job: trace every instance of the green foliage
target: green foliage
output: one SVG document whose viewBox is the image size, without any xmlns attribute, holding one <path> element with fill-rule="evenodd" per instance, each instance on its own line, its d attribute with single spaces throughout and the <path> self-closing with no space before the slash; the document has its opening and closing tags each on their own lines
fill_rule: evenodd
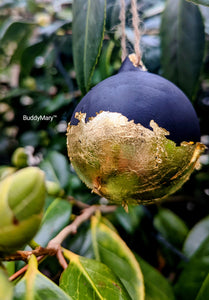
<svg viewBox="0 0 209 300">
<path fill-rule="evenodd" d="M 141 268 L 143 274 L 145 287 L 145 300 L 174 300 L 175 298 L 174 293 L 171 286 L 167 280 L 154 268 L 145 261 L 140 257 L 136 255 L 136 258 Z"/>
<path fill-rule="evenodd" d="M 13 287 L 11 283 L 9 281 L 7 277 L 7 275 L 5 271 L 1 268 L 0 269 L 0 293 L 4 298 L 4 300 L 12 300 L 13 298 Z"/>
<path fill-rule="evenodd" d="M 179 300 L 184 299 L 184 300 L 191 299 L 189 300 L 196 299 L 197 295 L 201 288 L 201 286 L 208 275 L 209 263 L 209 237 L 207 237 L 207 238 L 203 243 L 202 242 L 198 248 L 191 257 L 188 263 L 185 264 L 181 273 L 175 286 L 175 290 L 177 297 Z"/>
<path fill-rule="evenodd" d="M 209 293 L 209 275 L 207 275 L 207 276 L 201 287 L 201 288 L 197 296 L 196 300 L 202 300 L 207 298 Z"/>
<path fill-rule="evenodd" d="M 183 0 L 170 1 L 168 0 L 163 16 L 161 29 L 162 45 L 162 57 L 163 75 L 168 79 L 176 83 L 191 99 L 198 79 L 199 78 L 201 65 L 204 53 L 204 27 L 201 15 L 198 7 Z"/>
<path fill-rule="evenodd" d="M 123 240 L 119 237 L 117 233 L 110 228 L 98 217 L 92 217 L 92 238 L 96 259 L 102 262 L 108 266 L 120 279 L 128 293 L 131 299 L 144 299 L 144 294 L 143 277 L 139 266 L 133 254 L 126 245 Z"/>
<path fill-rule="evenodd" d="M 177 216 L 171 211 L 167 209 L 161 208 L 154 218 L 154 225 L 159 232 L 161 233 L 164 238 L 172 244 L 181 249 L 184 241 L 188 233 L 188 229 L 185 223 Z"/>
<path fill-rule="evenodd" d="M 92 86 L 117 72 L 121 64 L 120 30 L 119 26 L 120 0 L 82 1 L 78 0 L 46 1 L 6 0 L 0 3 L 0 188 L 0 245 L 9 238 L 11 243 L 19 245 L 12 250 L 29 250 L 37 243 L 43 248 L 82 212 L 84 207 L 89 207 L 93 204 L 106 204 L 105 200 L 92 194 L 78 178 L 68 160 L 66 146 L 66 128 L 75 107 L 81 97 Z M 10 254 L 0 251 L 0 299 L 11 300 L 95 299 L 170 300 L 204 300 L 208 298 L 209 288 L 209 201 L 209 158 L 208 149 L 201 158 L 202 168 L 192 175 L 190 181 L 175 195 L 169 198 L 167 202 L 148 206 L 128 206 L 129 214 L 120 206 L 105 218 L 98 214 L 83 224 L 63 242 L 64 255 L 68 266 L 64 272 L 56 257 L 45 256 L 42 262 L 31 255 L 28 269 L 22 278 L 10 283 L 8 277 L 13 275 L 23 267 L 23 262 L 5 262 Z M 144 63 L 150 72 L 161 74 L 179 86 L 191 99 L 199 117 L 204 143 L 209 147 L 209 101 L 209 58 L 208 25 L 209 5 L 208 1 L 165 0 L 138 0 L 138 9 L 143 25 L 141 44 Z M 126 24 L 127 48 L 130 53 L 134 51 L 134 32 L 131 24 L 130 1 L 126 1 Z M 28 174 L 15 183 L 10 183 L 10 176 L 16 176 L 27 166 L 36 166 L 38 177 L 32 180 Z M 22 229 L 29 229 L 30 235 L 23 234 L 13 217 L 14 209 L 20 221 L 27 217 Z M 12 233 L 3 236 L 2 226 L 12 221 Z M 2 205 L 2 195 L 8 194 L 7 188 L 12 191 L 4 203 L 10 203 L 11 208 Z M 26 205 L 26 209 L 15 210 L 21 201 Z M 43 177 L 43 170 L 45 174 L 45 185 Z M 40 185 L 45 190 L 43 195 Z M 20 248 L 28 243 L 25 249 Z"/>
<path fill-rule="evenodd" d="M 110 269 L 105 265 L 97 261 L 82 257 L 79 256 L 69 251 L 65 251 L 64 254 L 70 261 L 68 268 L 64 271 L 61 278 L 60 283 L 61 288 L 72 297 L 73 300 L 80 299 L 117 299 L 130 299 L 122 284 L 121 283 Z M 76 279 L 79 278 L 79 281 Z"/>
<path fill-rule="evenodd" d="M 28 269 L 24 277 L 19 281 L 15 287 L 14 292 L 14 300 L 20 300 L 25 299 L 27 300 L 44 299 L 71 300 L 73 299 L 70 297 L 54 283 L 41 273 L 38 270 L 38 265 L 35 256 L 31 256 Z"/>
<path fill-rule="evenodd" d="M 89 90 L 90 82 L 101 49 L 105 26 L 105 18 L 106 0 L 99 0 L 95 2 L 88 0 L 78 0 L 74 1 L 73 8 L 73 20 L 74 18 L 73 27 L 73 55 L 76 74 L 79 86 L 81 90 L 84 94 Z"/>
<path fill-rule="evenodd" d="M 207 0 L 186 0 L 192 2 L 193 2 L 193 3 L 202 5 L 209 6 L 209 1 Z"/>
</svg>

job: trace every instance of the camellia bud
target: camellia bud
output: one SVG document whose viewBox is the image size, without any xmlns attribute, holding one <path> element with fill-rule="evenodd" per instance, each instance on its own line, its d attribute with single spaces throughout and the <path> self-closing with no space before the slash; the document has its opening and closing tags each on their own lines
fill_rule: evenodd
<svg viewBox="0 0 209 300">
<path fill-rule="evenodd" d="M 20 147 L 18 148 L 14 151 L 14 152 L 12 156 L 12 159 L 11 159 L 14 166 L 16 166 L 18 168 L 22 168 L 27 166 L 28 164 L 28 157 L 26 153 L 24 148 Z"/>
<path fill-rule="evenodd" d="M 16 172 L 18 170 L 14 167 L 6 166 L 0 166 L 0 180 L 1 180 L 10 175 Z"/>
<path fill-rule="evenodd" d="M 64 191 L 57 182 L 50 181 L 46 181 L 46 190 L 48 194 L 48 195 L 58 197 L 56 196 L 60 196 L 60 197 L 64 195 Z"/>
<path fill-rule="evenodd" d="M 178 190 L 189 177 L 197 165 L 199 157 L 206 147 L 199 142 L 200 132 L 197 116 L 189 100 L 180 89 L 167 80 L 157 75 L 144 71 L 134 65 L 134 56 L 128 56 L 124 62 L 118 74 L 104 80 L 86 94 L 74 111 L 71 121 L 68 127 L 67 138 L 68 154 L 74 168 L 78 175 L 92 191 L 114 203 L 126 205 L 130 203 L 150 203 L 164 198 Z"/>
<path fill-rule="evenodd" d="M 29 167 L 21 170 L 7 177 L 0 182 L 0 252 L 12 252 L 22 247 L 33 238 L 37 231 L 41 222 L 45 196 L 45 188 L 44 173 L 39 168 Z"/>
</svg>

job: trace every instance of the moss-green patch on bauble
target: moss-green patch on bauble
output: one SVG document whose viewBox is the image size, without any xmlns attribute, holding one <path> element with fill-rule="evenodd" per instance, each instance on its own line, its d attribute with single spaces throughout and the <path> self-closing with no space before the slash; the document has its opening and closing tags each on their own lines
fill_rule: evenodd
<svg viewBox="0 0 209 300">
<path fill-rule="evenodd" d="M 68 127 L 67 138 L 68 155 L 74 168 L 78 175 L 92 191 L 114 203 L 123 204 L 152 203 L 164 198 L 178 190 L 189 177 L 197 165 L 200 154 L 204 151 L 205 147 L 200 141 L 200 130 L 197 116 L 189 100 L 181 90 L 172 83 L 160 76 L 144 71 L 132 63 L 133 55 L 126 58 L 117 74 L 104 80 L 87 93 L 75 109 Z"/>
</svg>

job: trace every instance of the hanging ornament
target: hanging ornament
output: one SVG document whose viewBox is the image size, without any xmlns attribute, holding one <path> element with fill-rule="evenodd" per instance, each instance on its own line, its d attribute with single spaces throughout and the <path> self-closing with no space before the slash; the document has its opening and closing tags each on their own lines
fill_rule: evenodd
<svg viewBox="0 0 209 300">
<path fill-rule="evenodd" d="M 197 116 L 190 101 L 180 89 L 172 83 L 160 76 L 147 72 L 142 64 L 139 44 L 140 40 L 139 21 L 137 12 L 136 1 L 132 0 L 131 3 L 135 36 L 135 53 L 126 57 L 125 36 L 125 6 L 123 0 L 121 7 L 122 39 L 122 58 L 123 62 L 118 74 L 110 77 L 101 82 L 87 93 L 75 109 L 68 127 L 67 138 L 68 155 L 74 168 L 78 175 L 92 191 L 114 203 L 124 205 L 141 203 L 145 204 L 160 200 L 177 191 L 187 180 L 197 165 L 200 154 L 204 151 L 205 147 L 200 141 L 200 130 Z"/>
</svg>

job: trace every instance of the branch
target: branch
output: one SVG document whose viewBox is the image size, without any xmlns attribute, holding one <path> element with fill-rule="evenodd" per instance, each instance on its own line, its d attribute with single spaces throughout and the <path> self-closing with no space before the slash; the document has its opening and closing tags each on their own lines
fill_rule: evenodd
<svg viewBox="0 0 209 300">
<path fill-rule="evenodd" d="M 49 242 L 47 248 L 38 247 L 34 250 L 28 251 L 18 251 L 12 255 L 6 256 L 1 259 L 0 260 L 6 261 L 10 261 L 19 260 L 27 261 L 29 256 L 33 254 L 37 256 L 37 260 L 39 261 L 45 258 L 49 255 L 52 256 L 56 255 L 59 262 L 61 266 L 65 269 L 68 265 L 64 258 L 62 253 L 61 244 L 69 234 L 76 234 L 79 226 L 90 218 L 96 211 L 100 211 L 102 213 L 110 213 L 115 211 L 117 207 L 116 205 L 109 206 L 101 205 L 96 205 L 90 206 L 75 200 L 74 198 L 69 197 L 69 200 L 75 203 L 79 207 L 85 207 L 81 213 L 81 214 L 77 216 L 71 224 L 67 226 L 54 238 Z M 14 280 L 25 272 L 29 266 L 27 265 L 15 273 L 10 277 L 10 281 Z"/>
<path fill-rule="evenodd" d="M 84 209 L 89 207 L 91 206 L 81 201 L 77 200 L 73 197 L 71 196 L 67 196 L 67 200 L 73 205 L 74 205 L 80 209 Z"/>
<path fill-rule="evenodd" d="M 22 275 L 27 271 L 28 267 L 28 265 L 25 266 L 9 277 L 9 280 L 12 281 L 13 281 L 17 278 Z M 42 255 L 44 256 L 41 256 L 37 257 L 37 261 L 39 262 L 45 258 L 47 256 Z"/>
<path fill-rule="evenodd" d="M 97 210 L 101 212 L 102 213 L 110 213 L 115 211 L 117 207 L 116 205 L 108 206 L 103 205 L 97 206 L 99 205 L 94 205 L 86 208 L 82 211 L 81 215 L 77 216 L 73 222 L 69 225 L 64 228 L 57 236 L 50 241 L 47 247 L 47 249 L 58 249 L 63 241 L 65 240 L 68 235 L 72 234 L 76 234 L 79 226 L 90 218 Z"/>
<path fill-rule="evenodd" d="M 38 257 L 39 256 L 49 255 L 52 256 L 56 255 L 56 251 L 53 249 L 51 249 L 43 248 L 39 246 L 35 250 L 27 251 L 17 251 L 13 254 L 6 256 L 0 258 L 0 261 L 13 261 L 20 260 L 27 261 L 29 256 L 30 257 L 33 254 Z"/>
</svg>

